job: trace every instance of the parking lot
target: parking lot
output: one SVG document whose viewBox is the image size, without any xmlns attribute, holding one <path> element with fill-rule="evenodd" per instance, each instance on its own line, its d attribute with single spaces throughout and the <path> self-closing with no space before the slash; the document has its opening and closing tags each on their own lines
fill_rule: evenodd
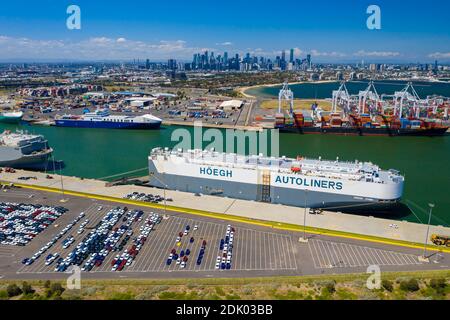
<svg viewBox="0 0 450 320">
<path fill-rule="evenodd" d="M 310 235 L 308 244 L 299 242 L 299 233 L 285 231 L 216 219 L 194 216 L 137 206 L 128 208 L 129 215 L 119 216 L 108 231 L 109 246 L 96 246 L 96 251 L 89 251 L 79 265 L 81 269 L 91 260 L 91 269 L 82 272 L 88 278 L 143 277 L 155 278 L 171 276 L 188 277 L 222 277 L 314 274 L 359 272 L 369 265 L 376 264 L 388 270 L 415 270 L 448 267 L 449 258 L 446 254 L 428 264 L 419 262 L 417 258 L 421 250 L 318 235 Z M 44 203 L 48 205 L 68 207 L 69 211 L 62 216 L 24 247 L 0 246 L 0 276 L 12 278 L 22 277 L 29 278 L 41 278 L 43 274 L 48 278 L 65 276 L 54 270 L 62 260 L 67 259 L 101 224 L 110 211 L 122 205 L 82 198 L 66 197 L 68 201 L 62 204 L 60 195 L 37 192 L 31 199 L 26 191 L 18 189 L 0 193 L 0 202 Z M 83 216 L 43 254 L 29 265 L 23 265 L 24 258 L 30 258 L 47 243 L 76 220 L 83 211 Z M 62 244 L 73 236 L 73 243 L 64 248 Z M 160 217 L 157 223 L 150 223 L 151 219 L 155 214 Z M 147 234 L 144 241 L 136 241 L 143 233 Z M 230 263 L 229 268 L 222 268 L 220 262 Z M 135 210 L 144 212 L 141 216 L 132 215 Z M 95 259 L 97 253 L 102 254 L 101 263 Z M 122 267 L 117 268 L 123 257 L 127 258 Z M 127 255 L 138 244 L 137 252 Z M 124 224 L 130 227 L 120 232 Z M 122 218 L 126 216 L 131 217 L 127 221 Z M 84 225 L 82 233 L 77 232 Z M 233 236 L 230 241 L 230 229 Z M 46 261 L 50 257 L 51 262 Z"/>
<path fill-rule="evenodd" d="M 422 264 L 418 259 L 417 255 L 407 254 L 391 251 L 344 243 L 312 239 L 309 243 L 309 245 L 314 262 L 314 266 L 319 269 L 324 268 L 366 267 L 371 265 L 388 266 L 395 266 L 418 265 Z"/>
<path fill-rule="evenodd" d="M 122 272 L 207 271 L 216 271 L 226 272 L 230 270 L 221 270 L 216 268 L 217 257 L 221 255 L 220 240 L 226 237 L 227 224 L 223 224 L 167 215 L 163 217 L 160 224 L 155 225 L 146 242 L 132 264 L 124 268 Z M 253 230 L 246 228 L 235 228 L 235 235 L 232 264 L 231 270 L 297 270 L 294 244 L 292 236 L 287 235 Z M 85 217 L 89 222 L 85 229 L 93 228 L 113 206 L 104 205 L 100 211 L 97 205 L 92 205 L 84 211 Z M 54 272 L 55 265 L 46 265 L 45 257 L 41 257 L 29 266 L 22 266 L 17 272 L 22 273 L 41 273 Z M 70 233 L 74 238 L 74 244 L 64 250 L 62 243 L 64 239 L 69 237 L 69 233 L 58 241 L 52 249 L 53 253 L 58 253 L 60 257 L 65 257 L 73 250 L 74 246 L 84 238 L 86 234 L 78 234 L 75 229 Z M 179 253 L 189 248 L 190 253 L 184 269 L 174 261 L 168 266 L 167 259 L 173 248 Z M 112 266 L 116 253 L 110 252 L 100 267 L 95 267 L 89 272 L 111 272 Z M 139 223 L 138 221 L 133 227 L 135 234 L 145 223 L 145 218 L 152 213 L 147 210 Z M 204 256 L 200 264 L 196 263 L 203 241 L 206 241 Z M 185 229 L 187 225 L 191 227 L 189 234 L 182 237 L 178 247 L 176 239 Z M 192 230 L 194 226 L 198 226 L 196 230 Z"/>
</svg>

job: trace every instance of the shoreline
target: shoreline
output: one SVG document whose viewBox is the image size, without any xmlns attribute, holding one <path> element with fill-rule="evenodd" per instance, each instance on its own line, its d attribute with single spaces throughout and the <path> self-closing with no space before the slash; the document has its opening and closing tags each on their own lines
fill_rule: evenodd
<svg viewBox="0 0 450 320">
<path fill-rule="evenodd" d="M 249 98 L 257 99 L 258 97 L 251 95 L 245 92 L 251 89 L 262 88 L 272 87 L 281 86 L 284 84 L 282 83 L 273 83 L 271 84 L 266 84 L 243 87 L 240 87 L 236 88 L 237 91 L 244 96 L 244 97 Z M 337 82 L 334 80 L 321 80 L 319 81 L 313 81 L 315 82 L 307 81 L 302 81 L 290 82 L 289 85 L 293 85 L 309 83 L 317 84 L 328 83 Z"/>
</svg>

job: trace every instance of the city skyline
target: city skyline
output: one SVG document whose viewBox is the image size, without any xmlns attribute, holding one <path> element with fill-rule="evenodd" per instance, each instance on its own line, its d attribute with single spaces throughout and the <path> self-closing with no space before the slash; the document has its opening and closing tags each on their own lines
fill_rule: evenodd
<svg viewBox="0 0 450 320">
<path fill-rule="evenodd" d="M 416 0 L 410 1 L 408 6 L 386 1 L 378 1 L 381 11 L 381 30 L 369 30 L 366 25 L 368 1 L 357 2 L 346 0 L 337 3 L 322 0 L 318 3 L 287 1 L 278 7 L 271 3 L 250 1 L 237 7 L 225 6 L 220 11 L 209 8 L 203 0 L 194 5 L 175 0 L 170 3 L 135 1 L 126 7 L 120 6 L 120 1 L 110 1 L 108 5 L 83 1 L 63 1 L 47 6 L 52 1 L 47 0 L 21 7 L 18 3 L 3 4 L 3 12 L 0 17 L 0 61 L 55 61 L 68 60 L 79 61 L 92 60 L 109 61 L 140 59 L 165 60 L 172 58 L 181 61 L 191 61 L 193 54 L 206 51 L 210 52 L 257 56 L 273 59 L 284 50 L 289 61 L 292 47 L 295 58 L 304 58 L 310 53 L 315 62 L 324 63 L 355 62 L 382 63 L 450 62 L 450 33 L 446 24 L 446 13 L 450 8 L 450 4 L 435 0 L 428 1 L 427 10 L 418 10 L 416 4 L 420 3 Z M 66 28 L 67 8 L 71 3 L 81 7 L 81 30 L 70 30 Z"/>
</svg>

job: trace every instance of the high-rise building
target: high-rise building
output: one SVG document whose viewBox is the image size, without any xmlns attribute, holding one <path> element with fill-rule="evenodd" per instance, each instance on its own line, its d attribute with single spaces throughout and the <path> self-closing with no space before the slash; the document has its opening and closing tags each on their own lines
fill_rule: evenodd
<svg viewBox="0 0 450 320">
<path fill-rule="evenodd" d="M 173 71 L 177 69 L 177 63 L 175 59 L 169 59 L 168 62 L 168 68 L 169 70 L 173 70 Z"/>
<path fill-rule="evenodd" d="M 307 68 L 310 69 L 311 69 L 312 65 L 311 64 L 311 54 L 307 54 L 307 59 L 306 57 L 307 64 Z"/>
<path fill-rule="evenodd" d="M 150 68 L 150 60 L 148 59 L 146 59 L 146 69 L 149 70 Z"/>
<path fill-rule="evenodd" d="M 293 63 L 294 61 L 294 49 L 290 49 L 290 57 L 289 62 Z"/>
</svg>

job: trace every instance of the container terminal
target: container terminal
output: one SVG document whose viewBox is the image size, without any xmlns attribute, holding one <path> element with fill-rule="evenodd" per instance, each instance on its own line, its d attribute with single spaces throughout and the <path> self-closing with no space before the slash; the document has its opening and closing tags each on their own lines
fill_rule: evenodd
<svg viewBox="0 0 450 320">
<path fill-rule="evenodd" d="M 279 93 L 279 101 L 278 112 L 275 116 L 275 127 L 285 132 L 309 134 L 362 135 L 415 136 L 443 136 L 450 127 L 435 118 L 438 110 L 444 113 L 443 117 L 448 119 L 448 107 L 445 106 L 444 99 L 436 97 L 432 97 L 425 99 L 420 99 L 411 82 L 402 90 L 396 92 L 392 95 L 378 94 L 373 82 L 370 82 L 367 88 L 356 95 L 350 95 L 343 81 L 341 86 L 332 93 L 332 111 L 324 111 L 315 102 L 311 106 L 311 110 L 294 111 L 293 106 L 294 95 L 285 82 Z M 283 110 L 283 102 L 287 102 L 289 109 Z"/>
</svg>

